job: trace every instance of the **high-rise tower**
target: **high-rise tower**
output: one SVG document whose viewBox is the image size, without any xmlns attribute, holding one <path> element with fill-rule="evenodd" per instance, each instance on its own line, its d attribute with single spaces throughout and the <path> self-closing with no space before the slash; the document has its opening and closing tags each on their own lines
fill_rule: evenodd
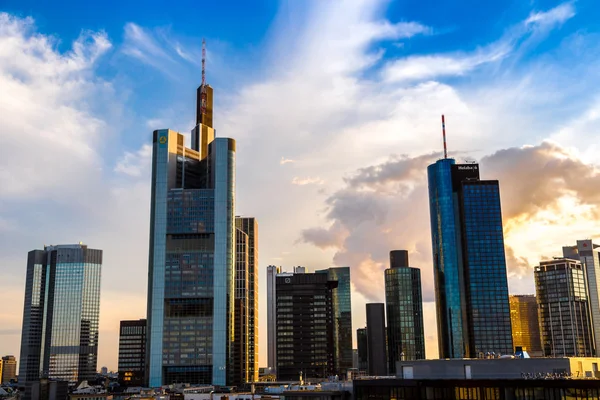
<svg viewBox="0 0 600 400">
<path fill-rule="evenodd" d="M 20 383 L 37 381 L 41 378 L 46 378 L 67 381 L 74 383 L 95 378 L 96 372 L 98 347 L 102 250 L 89 249 L 85 244 L 45 246 L 43 250 L 31 250 L 28 255 L 20 362 L 19 363 L 19 379 Z"/>
<path fill-rule="evenodd" d="M 251 217 L 236 217 L 236 248 L 235 303 L 235 362 L 233 383 L 237 385 L 248 382 L 258 381 L 258 344 L 256 340 L 258 336 L 258 273 L 257 269 L 258 261 L 258 225 L 256 219 Z"/>
<path fill-rule="evenodd" d="M 445 358 L 479 357 L 487 353 L 509 354 L 513 352 L 504 243 L 499 187 L 498 180 L 480 180 L 478 164 L 456 164 L 453 158 L 442 158 L 427 168 L 428 178 L 432 243 L 437 316 L 439 356 Z"/>
<path fill-rule="evenodd" d="M 325 270 L 314 271 L 317 273 L 328 273 L 330 281 L 338 281 L 338 286 L 333 290 L 334 322 L 335 371 L 339 375 L 346 376 L 347 372 L 352 366 L 352 325 L 351 288 L 350 267 L 333 267 Z"/>
<path fill-rule="evenodd" d="M 276 298 L 276 279 L 278 274 L 281 273 L 281 267 L 271 265 L 267 267 L 267 356 L 268 354 L 267 365 L 272 371 L 275 371 L 277 364 L 277 340 L 276 317 L 277 310 L 276 305 L 277 305 Z"/>
<path fill-rule="evenodd" d="M 396 361 L 425 359 L 425 343 L 423 321 L 422 298 L 420 270 L 409 266 L 407 250 L 395 250 L 390 252 L 390 268 L 385 270 L 385 281 L 388 340 L 388 359 L 389 365 L 388 370 L 390 374 L 396 373 Z"/>
<path fill-rule="evenodd" d="M 576 246 L 571 246 L 563 247 L 563 256 L 572 259 L 579 260 L 583 266 L 589 299 L 589 303 L 592 329 L 594 337 L 594 346 L 596 355 L 600 354 L 600 245 L 595 244 L 589 239 L 584 240 L 578 240 Z"/>
<path fill-rule="evenodd" d="M 556 258 L 549 261 L 542 261 L 539 266 L 535 267 L 534 274 L 539 315 L 542 349 L 545 357 L 590 357 L 594 355 L 593 336 L 590 320 L 589 299 L 587 294 L 584 269 L 580 261 L 566 258 Z"/>
<path fill-rule="evenodd" d="M 152 387 L 178 382 L 197 384 L 227 385 L 232 382 L 233 372 L 235 247 L 236 239 L 235 214 L 235 140 L 228 138 L 215 138 L 212 126 L 212 89 L 206 84 L 203 71 L 203 82 L 199 90 L 200 104 L 198 104 L 197 125 L 192 132 L 192 149 L 185 147 L 183 134 L 165 129 L 154 131 L 153 140 L 148 305 L 147 356 L 148 384 Z"/>
</svg>

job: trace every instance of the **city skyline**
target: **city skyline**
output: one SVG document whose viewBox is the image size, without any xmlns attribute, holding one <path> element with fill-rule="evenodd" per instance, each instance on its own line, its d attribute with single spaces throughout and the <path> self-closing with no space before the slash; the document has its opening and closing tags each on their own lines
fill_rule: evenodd
<svg viewBox="0 0 600 400">
<path fill-rule="evenodd" d="M 18 354 L 26 259 L 22 255 L 39 243 L 71 243 L 81 240 L 104 250 L 99 363 L 116 370 L 119 320 L 145 318 L 149 201 L 150 132 L 169 126 L 186 133 L 193 124 L 195 86 L 200 83 L 200 49 L 202 37 L 207 37 L 210 81 L 223 96 L 214 107 L 219 136 L 236 137 L 238 144 L 238 214 L 255 216 L 261 225 L 259 301 L 261 334 L 259 367 L 266 365 L 266 265 L 307 265 L 312 271 L 334 266 L 350 266 L 353 278 L 353 329 L 364 326 L 366 301 L 382 301 L 383 275 L 389 249 L 406 248 L 422 275 L 427 356 L 434 359 L 437 353 L 428 218 L 425 193 L 425 166 L 441 157 L 440 113 L 446 114 L 450 157 L 479 159 L 484 179 L 500 180 L 511 293 L 533 293 L 533 267 L 579 239 L 600 237 L 598 197 L 592 190 L 600 179 L 594 142 L 598 108 L 596 54 L 593 34 L 597 29 L 590 19 L 596 9 L 591 1 L 496 5 L 490 11 L 472 10 L 479 18 L 446 15 L 443 8 L 427 16 L 408 3 L 356 2 L 344 7 L 313 3 L 300 13 L 294 4 L 280 4 L 252 10 L 257 25 L 246 34 L 226 31 L 238 14 L 210 8 L 214 16 L 201 31 L 183 15 L 197 16 L 200 11 L 172 9 L 162 17 L 125 12 L 112 18 L 101 12 L 96 21 L 75 8 L 70 22 L 58 27 L 55 10 L 5 2 L 0 38 L 7 51 L 0 56 L 1 109 L 10 111 L 0 125 L 0 146 L 13 149 L 1 157 L 2 175 L 0 233 L 9 239 L 0 246 L 1 280 L 11 284 L 0 296 L 0 354 Z M 320 44 L 337 42 L 332 49 Z"/>
</svg>

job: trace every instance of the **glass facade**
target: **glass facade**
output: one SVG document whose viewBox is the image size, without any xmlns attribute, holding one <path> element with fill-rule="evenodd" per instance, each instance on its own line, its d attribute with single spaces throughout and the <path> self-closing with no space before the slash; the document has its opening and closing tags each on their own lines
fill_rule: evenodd
<svg viewBox="0 0 600 400">
<path fill-rule="evenodd" d="M 466 356 L 466 350 L 463 313 L 465 301 L 464 296 L 462 266 L 459 262 L 460 243 L 458 214 L 455 208 L 455 196 L 452 184 L 452 166 L 456 164 L 454 159 L 442 159 L 428 167 L 428 184 L 430 208 L 430 217 L 434 270 L 434 279 L 437 319 L 439 358 L 461 358 Z"/>
<path fill-rule="evenodd" d="M 29 253 L 23 326 L 20 374 L 24 382 L 39 380 L 42 377 L 72 382 L 93 379 L 96 373 L 99 330 L 100 288 L 102 256 L 102 250 L 89 249 L 84 245 L 69 245 L 47 246 L 43 251 L 35 250 Z"/>
<path fill-rule="evenodd" d="M 420 269 L 405 266 L 386 269 L 385 274 L 385 286 L 388 339 L 388 373 L 396 374 L 396 361 L 425 359 L 425 345 L 423 321 L 422 299 Z"/>
<path fill-rule="evenodd" d="M 567 259 L 557 259 L 550 261 L 545 261 L 535 268 L 534 273 L 543 353 L 545 357 L 588 357 L 593 356 L 593 337 L 590 319 L 589 305 L 583 268 L 579 261 Z"/>
<path fill-rule="evenodd" d="M 471 357 L 483 357 L 486 353 L 513 354 L 512 332 L 508 296 L 508 289 L 499 188 L 497 181 L 463 181 L 460 193 L 461 206 L 464 269 L 466 300 L 466 311 L 469 334 L 469 353 Z"/>
<path fill-rule="evenodd" d="M 147 322 L 144 318 L 140 320 L 122 321 L 120 323 L 119 350 L 118 369 L 119 384 L 122 386 L 146 386 L 145 379 L 145 366 L 146 336 Z"/>
<path fill-rule="evenodd" d="M 299 380 L 301 372 L 305 379 L 318 378 L 327 378 L 335 374 L 334 337 L 334 314 L 332 292 L 337 285 L 337 281 L 330 281 L 328 274 L 320 273 L 309 274 L 301 273 L 294 274 L 282 274 L 276 277 L 276 314 L 277 376 L 278 380 Z"/>
<path fill-rule="evenodd" d="M 148 307 L 147 356 L 146 362 L 149 386 L 154 387 L 174 383 L 209 384 L 226 385 L 231 383 L 233 356 L 235 229 L 234 211 L 235 143 L 232 139 L 218 138 L 207 145 L 207 158 L 201 159 L 197 150 L 185 148 L 183 135 L 169 130 L 154 131 L 150 242 Z"/>
<path fill-rule="evenodd" d="M 352 366 L 352 325 L 350 271 L 350 267 L 333 267 L 326 270 L 315 271 L 318 273 L 327 273 L 331 281 L 338 281 L 338 286 L 332 292 L 334 312 L 334 330 L 335 364 L 336 374 L 345 376 L 347 372 Z"/>
<path fill-rule="evenodd" d="M 539 357 L 543 356 L 539 326 L 537 299 L 534 295 L 509 295 L 513 341 L 514 348 L 520 347 L 533 357 Z"/>
<path fill-rule="evenodd" d="M 453 159 L 442 159 L 428 167 L 430 211 L 438 324 L 438 335 L 440 358 L 482 357 L 487 353 L 512 354 L 513 350 L 508 294 L 508 289 L 499 188 L 498 181 L 483 181 L 479 179 L 479 166 L 475 164 L 456 165 Z"/>
<path fill-rule="evenodd" d="M 591 312 L 591 321 L 594 338 L 594 347 L 596 356 L 600 353 L 600 245 L 594 244 L 591 239 L 585 240 L 577 240 L 576 246 L 571 246 L 563 247 L 563 256 L 572 259 L 579 260 L 584 268 L 585 278 L 587 286 L 589 299 L 588 299 Z"/>
<path fill-rule="evenodd" d="M 368 368 L 368 347 L 367 328 L 358 328 L 357 331 L 357 341 L 358 363 L 357 367 L 360 372 L 367 372 Z"/>
<path fill-rule="evenodd" d="M 256 219 L 251 217 L 236 217 L 236 226 L 241 237 L 247 237 L 247 242 L 243 240 L 238 242 L 236 266 L 236 302 L 244 304 L 244 311 L 241 317 L 236 316 L 236 323 L 235 334 L 236 348 L 245 349 L 245 354 L 239 354 L 244 364 L 241 382 L 253 382 L 258 380 L 258 344 L 256 340 L 258 336 L 258 239 L 258 225 Z M 241 342 L 241 347 L 236 344 Z"/>
</svg>

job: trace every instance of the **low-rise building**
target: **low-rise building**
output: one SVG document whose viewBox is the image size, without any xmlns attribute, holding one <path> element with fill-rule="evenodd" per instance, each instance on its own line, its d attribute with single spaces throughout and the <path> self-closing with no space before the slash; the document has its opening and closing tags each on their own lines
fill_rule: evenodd
<svg viewBox="0 0 600 400">
<path fill-rule="evenodd" d="M 396 363 L 397 369 L 396 377 L 406 379 L 517 379 L 553 376 L 558 376 L 576 378 L 600 378 L 600 374 L 598 368 L 600 364 L 600 358 L 585 357 L 543 358 L 516 358 L 509 356 L 505 358 L 477 359 L 453 359 L 431 360 L 400 361 Z"/>
</svg>

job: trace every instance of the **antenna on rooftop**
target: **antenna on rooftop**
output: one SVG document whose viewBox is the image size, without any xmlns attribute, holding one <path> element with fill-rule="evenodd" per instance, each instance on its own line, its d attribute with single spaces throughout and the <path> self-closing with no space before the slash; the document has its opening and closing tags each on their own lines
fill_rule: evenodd
<svg viewBox="0 0 600 400">
<path fill-rule="evenodd" d="M 201 94 L 201 112 L 204 116 L 206 113 L 207 94 L 206 87 L 206 74 L 205 70 L 206 56 L 206 42 L 203 37 L 202 46 L 202 71 Z"/>
<path fill-rule="evenodd" d="M 445 118 L 443 114 L 442 115 L 441 117 L 442 121 L 442 127 L 443 137 L 444 155 L 444 159 L 447 159 L 447 150 L 446 139 L 445 122 Z"/>
</svg>

